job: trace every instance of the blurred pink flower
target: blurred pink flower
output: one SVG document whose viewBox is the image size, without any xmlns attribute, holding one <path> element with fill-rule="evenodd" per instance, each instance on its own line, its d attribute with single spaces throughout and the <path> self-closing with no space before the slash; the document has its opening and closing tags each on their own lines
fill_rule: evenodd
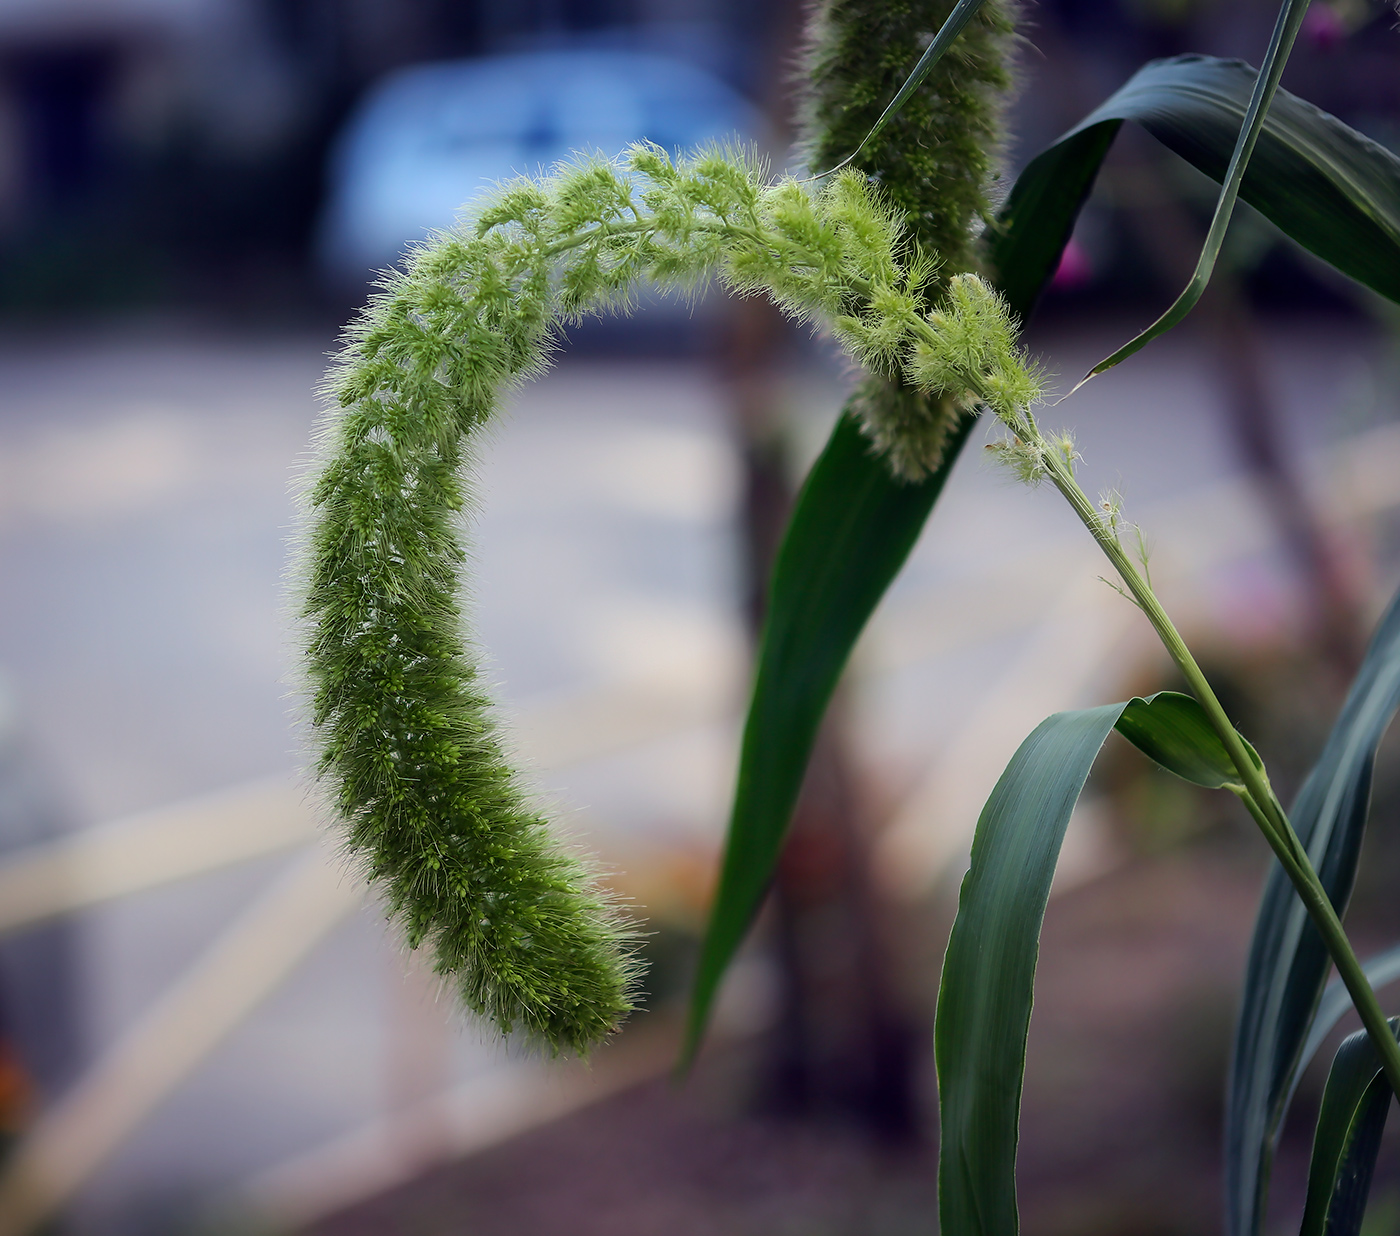
<svg viewBox="0 0 1400 1236">
<path fill-rule="evenodd" d="M 1050 286 L 1057 291 L 1072 291 L 1083 287 L 1092 281 L 1094 273 L 1089 257 L 1083 248 L 1075 239 L 1071 238 L 1064 250 Z"/>
<path fill-rule="evenodd" d="M 1331 52 L 1347 39 L 1348 29 L 1342 19 L 1330 5 L 1323 3 L 1311 5 L 1303 21 L 1302 32 L 1307 40 L 1317 49 L 1324 52 Z"/>
</svg>

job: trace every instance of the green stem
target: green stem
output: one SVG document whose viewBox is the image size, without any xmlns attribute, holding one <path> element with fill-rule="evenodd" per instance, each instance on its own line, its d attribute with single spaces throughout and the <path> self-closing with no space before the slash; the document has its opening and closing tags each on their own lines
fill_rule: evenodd
<svg viewBox="0 0 1400 1236">
<path fill-rule="evenodd" d="M 1103 520 L 1075 479 L 1068 463 L 1044 441 L 1029 421 L 1020 432 L 1030 432 L 1042 452 L 1048 475 L 1105 552 L 1182 673 L 1234 763 L 1242 783 L 1237 792 L 1282 864 L 1322 939 L 1381 1060 L 1388 1083 L 1400 1097 L 1400 1047 L 1355 954 L 1330 899 L 1264 773 L 1252 757 L 1190 651 L 1151 588 L 1124 551 L 1114 530 Z"/>
<path fill-rule="evenodd" d="M 1285 839 L 1279 839 L 1271 830 L 1271 822 L 1248 793 L 1236 792 L 1268 839 L 1319 932 L 1371 1040 L 1378 1050 L 1386 1077 L 1394 1093 L 1400 1096 L 1400 1047 L 1364 971 L 1351 946 L 1331 901 L 1306 855 L 1298 862 L 1290 850 L 1300 844 L 1291 826 Z"/>
</svg>

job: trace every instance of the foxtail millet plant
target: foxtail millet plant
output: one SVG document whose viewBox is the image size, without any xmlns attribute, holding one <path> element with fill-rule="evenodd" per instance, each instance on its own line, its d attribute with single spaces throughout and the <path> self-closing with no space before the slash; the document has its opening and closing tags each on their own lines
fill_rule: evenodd
<svg viewBox="0 0 1400 1236">
<path fill-rule="evenodd" d="M 786 177 L 768 183 L 760 163 L 737 152 L 710 151 L 678 163 L 653 146 L 638 145 L 617 162 L 586 160 L 540 181 L 518 180 L 477 205 L 465 224 L 416 250 L 351 328 L 325 389 L 334 409 L 322 432 L 323 459 L 308 489 L 309 522 L 304 613 L 311 627 L 307 660 L 322 773 L 333 783 L 350 844 L 414 947 L 429 945 L 440 973 L 453 976 L 468 1007 L 557 1051 L 583 1051 L 614 1029 L 629 1010 L 635 969 L 622 920 L 582 863 L 561 850 L 509 767 L 463 626 L 459 594 L 464 553 L 455 524 L 470 497 L 464 468 L 504 389 L 544 369 L 561 323 L 625 304 L 640 281 L 693 290 L 712 277 L 739 294 L 765 293 L 793 318 L 825 326 L 861 363 L 959 407 L 986 400 L 1008 409 L 1034 398 L 1038 385 L 1020 361 L 1004 305 L 974 274 L 942 280 L 938 256 L 923 250 L 906 232 L 902 217 L 859 172 L 846 171 L 815 190 Z"/>
<path fill-rule="evenodd" d="M 429 947 L 470 1008 L 557 1051 L 585 1051 L 627 1015 L 635 970 L 625 925 L 584 864 L 560 848 L 509 767 L 462 623 L 460 517 L 468 505 L 473 442 L 506 389 L 545 367 L 561 323 L 626 305 L 639 282 L 692 291 L 713 279 L 739 294 L 759 294 L 837 339 L 864 374 L 804 488 L 776 562 L 721 879 L 700 960 L 685 1051 L 693 1055 L 718 984 L 765 894 L 823 711 L 861 628 L 907 556 L 979 409 L 988 408 L 1012 433 L 993 448 L 1027 481 L 1051 480 L 1085 522 L 1186 677 L 1194 696 L 1168 694 L 1049 717 L 1018 751 L 981 816 L 942 975 L 935 1038 L 940 1094 L 940 1220 L 943 1232 L 1014 1236 L 1019 1100 L 1041 919 L 1067 818 L 1099 747 L 1113 728 L 1181 777 L 1238 794 L 1280 860 L 1265 895 L 1246 980 L 1227 1124 L 1229 1219 L 1233 1236 L 1258 1236 L 1277 1131 L 1301 1067 L 1343 1004 L 1322 991 L 1334 963 L 1370 1038 L 1317 1127 L 1307 1233 L 1355 1234 L 1379 1137 L 1371 1078 L 1383 1075 L 1400 1094 L 1400 1051 L 1372 990 L 1375 976 L 1400 971 L 1400 952 L 1360 965 L 1339 922 L 1355 870 L 1375 745 L 1400 700 L 1400 605 L 1384 623 L 1291 822 L 1253 749 L 1237 732 L 1120 539 L 1117 508 L 1097 509 L 1077 487 L 1073 441 L 1038 428 L 1039 377 L 1018 351 L 1017 332 L 1052 273 L 1118 127 L 1133 119 L 1224 187 L 1196 280 L 1169 313 L 1108 365 L 1184 314 L 1205 282 L 1237 192 L 1301 244 L 1378 293 L 1400 302 L 1400 160 L 1277 86 L 1307 0 L 1285 0 L 1262 69 L 1193 55 L 1152 64 L 1026 167 L 994 216 L 990 194 L 1013 27 L 1003 0 L 830 0 L 816 10 L 808 49 L 803 151 L 816 180 L 774 179 L 741 152 L 714 150 L 675 160 L 651 145 L 512 183 L 472 207 L 461 226 L 412 252 L 352 328 L 330 381 L 322 460 L 309 489 L 304 601 L 314 729 L 355 853 L 416 946 Z M 884 113 L 916 61 L 903 111 Z"/>
</svg>

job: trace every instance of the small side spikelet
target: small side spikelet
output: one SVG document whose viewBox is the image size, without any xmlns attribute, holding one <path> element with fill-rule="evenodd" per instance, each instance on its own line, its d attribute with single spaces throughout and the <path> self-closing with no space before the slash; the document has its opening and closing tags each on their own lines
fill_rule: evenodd
<svg viewBox="0 0 1400 1236">
<path fill-rule="evenodd" d="M 655 147 L 637 146 L 618 164 L 596 160 L 569 167 L 542 182 L 516 181 L 479 205 L 471 221 L 415 251 L 353 325 L 325 388 L 333 408 L 324 426 L 322 460 L 309 488 L 303 613 L 310 628 L 306 656 L 322 775 L 334 786 L 350 845 L 414 946 L 431 948 L 438 972 L 452 977 L 469 1008 L 556 1051 L 582 1052 L 615 1029 L 631 1007 L 634 964 L 620 919 L 583 866 L 559 848 L 506 762 L 462 624 L 457 596 L 464 556 L 456 525 L 470 493 L 462 473 L 503 389 L 543 370 L 559 322 L 626 303 L 639 280 L 689 288 L 713 276 L 741 293 L 765 293 L 796 319 L 824 325 L 864 363 L 902 376 L 901 398 L 957 407 L 1033 394 L 1004 305 L 975 275 L 955 278 L 930 301 L 932 267 L 905 235 L 903 221 L 858 173 L 846 173 L 815 193 L 788 178 L 769 185 L 753 161 L 714 150 L 677 164 Z"/>
</svg>

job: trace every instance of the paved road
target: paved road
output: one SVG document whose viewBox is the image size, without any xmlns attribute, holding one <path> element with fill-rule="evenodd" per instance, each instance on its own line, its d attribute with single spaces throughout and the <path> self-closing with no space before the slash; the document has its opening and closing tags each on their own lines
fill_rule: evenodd
<svg viewBox="0 0 1400 1236">
<path fill-rule="evenodd" d="M 294 513 L 287 482 L 310 436 L 327 338 L 255 339 L 154 330 L 0 340 L 0 665 L 18 734 L 77 828 L 296 766 L 301 756 L 288 725 L 288 624 L 282 581 Z M 476 556 L 478 630 L 523 754 L 572 829 L 610 854 L 706 853 L 720 835 L 743 682 L 744 642 L 738 625 L 731 523 L 739 482 L 726 428 L 724 395 L 702 366 L 576 362 L 526 391 L 485 452 Z M 219 1191 L 374 1118 L 392 1101 L 493 1068 L 502 1051 L 458 1024 L 450 1032 L 370 910 L 339 931 L 126 1145 L 85 1190 L 84 1211 L 103 1231 L 151 1229 L 149 1216 Z M 968 452 L 924 541 L 862 652 L 857 704 L 874 767 L 890 785 L 909 785 L 1063 586 L 1060 567 L 1081 535 L 1051 493 L 1023 493 Z M 1168 340 L 1045 416 L 1078 425 L 1088 486 L 1120 485 L 1141 510 L 1233 472 L 1207 362 L 1186 337 Z M 80 916 L 80 971 L 89 1051 L 111 1043 L 284 865 L 271 858 L 116 903 Z M 1269 336 L 1288 441 L 1302 452 L 1395 414 L 1395 394 L 1379 388 L 1375 343 L 1350 328 L 1291 326 Z M 1294 601 L 1286 567 L 1272 554 L 1217 580 L 1215 616 L 1263 631 L 1287 625 Z M 792 378 L 798 440 L 813 450 L 839 401 L 839 377 L 817 365 Z M 1040 340 L 1065 375 L 1079 373 L 1121 330 Z"/>
</svg>

